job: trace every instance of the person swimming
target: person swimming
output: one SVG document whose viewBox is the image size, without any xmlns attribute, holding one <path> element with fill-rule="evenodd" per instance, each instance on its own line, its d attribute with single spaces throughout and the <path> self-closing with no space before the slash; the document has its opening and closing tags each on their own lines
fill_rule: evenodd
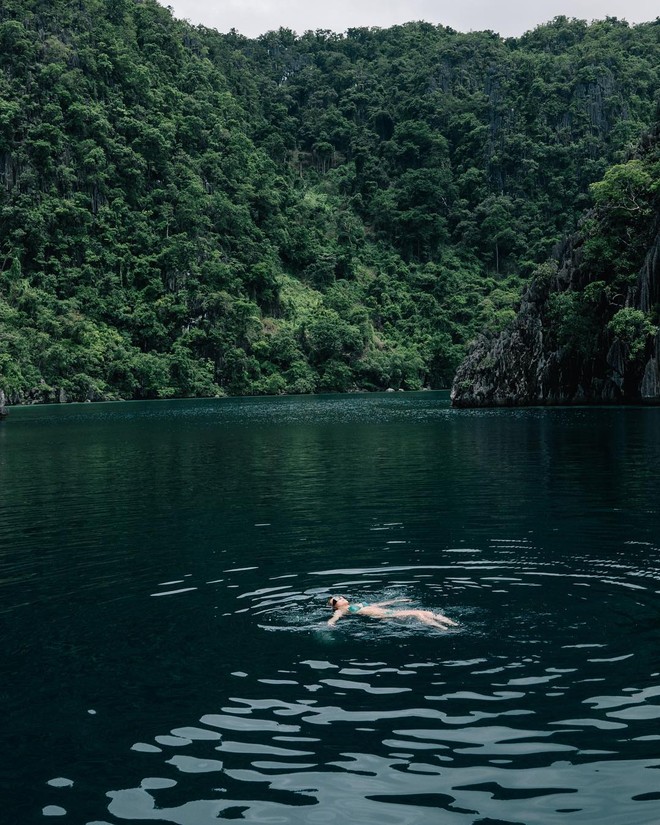
<svg viewBox="0 0 660 825">
<path fill-rule="evenodd" d="M 328 605 L 333 609 L 333 614 L 326 624 L 333 627 L 340 619 L 348 614 L 358 614 L 380 619 L 393 618 L 414 618 L 427 625 L 445 629 L 449 626 L 458 626 L 456 622 L 441 614 L 426 610 L 412 609 L 386 609 L 391 605 L 398 603 L 412 601 L 407 598 L 399 598 L 371 604 L 367 603 L 359 603 L 351 604 L 344 596 L 333 596 L 328 601 Z"/>
</svg>

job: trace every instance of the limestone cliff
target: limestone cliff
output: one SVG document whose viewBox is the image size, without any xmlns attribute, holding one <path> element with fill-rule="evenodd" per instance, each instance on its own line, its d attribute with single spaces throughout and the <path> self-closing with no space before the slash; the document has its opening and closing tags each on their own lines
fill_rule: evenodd
<svg viewBox="0 0 660 825">
<path fill-rule="evenodd" d="M 452 404 L 458 407 L 469 407 L 617 403 L 660 403 L 660 173 L 658 133 L 650 137 L 636 158 L 612 169 L 594 189 L 596 208 L 585 217 L 579 232 L 559 249 L 554 260 L 539 269 L 523 294 L 517 316 L 511 326 L 495 337 L 477 339 L 457 372 L 452 389 Z"/>
</svg>

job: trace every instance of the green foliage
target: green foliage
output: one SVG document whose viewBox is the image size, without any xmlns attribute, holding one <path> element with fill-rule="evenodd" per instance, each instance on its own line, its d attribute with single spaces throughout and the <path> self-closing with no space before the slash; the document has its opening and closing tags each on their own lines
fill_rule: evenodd
<svg viewBox="0 0 660 825">
<path fill-rule="evenodd" d="M 660 30 L 653 23 L 632 28 L 613 20 L 592 24 L 560 18 L 514 41 L 486 32 L 466 34 L 426 24 L 296 35 L 285 28 L 253 40 L 179 22 L 154 0 L 82 0 L 75 4 L 15 0 L 0 7 L 0 385 L 11 397 L 41 400 L 210 396 L 226 393 L 290 393 L 449 386 L 469 341 L 482 328 L 496 332 L 510 321 L 522 285 L 588 203 L 589 185 L 598 208 L 584 244 L 585 259 L 600 260 L 606 287 L 598 300 L 613 302 L 637 270 L 643 242 L 635 236 L 637 214 L 647 214 L 657 194 L 658 169 L 627 159 L 638 135 L 651 122 L 660 69 Z M 568 342 L 597 299 L 558 298 L 558 335 Z"/>
<path fill-rule="evenodd" d="M 552 330 L 560 347 L 564 347 L 585 359 L 592 359 L 598 351 L 599 337 L 602 327 L 598 306 L 597 289 L 582 292 L 568 291 L 551 294 L 549 301 L 548 312 Z"/>
<path fill-rule="evenodd" d="M 651 208 L 649 202 L 649 197 L 660 189 L 660 178 L 657 173 L 659 169 L 651 170 L 639 159 L 631 159 L 627 163 L 616 165 L 607 170 L 602 180 L 592 184 L 590 190 L 596 204 L 602 208 L 606 208 L 618 217 L 627 218 L 631 217 L 644 218 L 651 214 Z"/>
<path fill-rule="evenodd" d="M 649 272 L 649 251 L 657 247 L 657 219 L 660 209 L 658 178 L 660 147 L 657 134 L 649 136 L 635 158 L 608 170 L 602 179 L 591 187 L 596 206 L 582 226 L 576 241 L 581 248 L 569 290 L 550 293 L 547 308 L 548 333 L 555 336 L 557 343 L 585 361 L 594 362 L 608 352 L 613 339 L 621 344 L 627 361 L 636 363 L 637 371 L 643 369 L 645 355 L 658 328 L 651 322 L 658 309 L 657 296 L 651 286 L 642 297 L 640 272 Z M 549 270 L 545 279 L 537 282 L 549 287 L 554 279 Z"/>
<path fill-rule="evenodd" d="M 607 328 L 615 337 L 625 345 L 628 359 L 633 360 L 644 351 L 651 336 L 655 335 L 658 330 L 652 324 L 647 314 L 640 310 L 629 307 L 624 307 L 617 312 L 608 323 Z"/>
</svg>

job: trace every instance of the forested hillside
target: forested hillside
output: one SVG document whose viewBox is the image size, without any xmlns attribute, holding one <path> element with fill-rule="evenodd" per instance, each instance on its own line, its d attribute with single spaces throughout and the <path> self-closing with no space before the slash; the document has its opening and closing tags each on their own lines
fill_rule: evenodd
<svg viewBox="0 0 660 825">
<path fill-rule="evenodd" d="M 560 18 L 515 40 L 488 32 L 465 34 L 427 24 L 295 35 L 284 29 L 252 41 L 233 31 L 225 35 L 177 20 L 152 0 L 5 0 L 0 7 L 0 388 L 12 402 L 434 387 L 448 386 L 469 342 L 482 328 L 496 332 L 512 318 L 520 288 L 591 203 L 589 188 L 613 164 L 625 162 L 655 117 L 660 76 L 660 22 L 630 26 L 612 19 L 591 24 Z"/>
<path fill-rule="evenodd" d="M 595 207 L 585 217 L 576 234 L 568 239 L 558 259 L 541 265 L 525 291 L 519 313 L 513 323 L 496 337 L 481 336 L 458 370 L 452 391 L 453 403 L 458 406 L 660 402 L 660 124 L 644 140 L 634 157 L 609 169 L 603 179 L 591 186 Z"/>
</svg>

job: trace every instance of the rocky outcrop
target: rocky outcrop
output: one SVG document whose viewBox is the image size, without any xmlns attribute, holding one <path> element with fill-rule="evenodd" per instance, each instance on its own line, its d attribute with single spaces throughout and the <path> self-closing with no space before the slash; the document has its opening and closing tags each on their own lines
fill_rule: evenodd
<svg viewBox="0 0 660 825">
<path fill-rule="evenodd" d="M 105 391 L 100 389 L 91 382 L 86 386 L 82 385 L 75 392 L 60 386 L 51 386 L 42 380 L 37 385 L 25 390 L 18 390 L 8 391 L 0 387 L 0 408 L 2 408 L 2 398 L 6 406 L 21 405 L 62 404 L 73 403 L 115 401 L 128 400 L 125 396 L 111 390 Z"/>
<path fill-rule="evenodd" d="M 636 280 L 624 293 L 613 296 L 605 283 L 597 280 L 603 274 L 592 266 L 582 266 L 582 239 L 576 235 L 560 252 L 553 268 L 547 265 L 525 290 L 516 319 L 510 327 L 495 337 L 481 337 L 474 344 L 456 374 L 451 395 L 455 407 L 474 407 L 619 403 L 660 403 L 660 333 L 655 326 L 660 305 L 660 252 L 659 215 L 652 220 L 656 230 Z M 557 334 L 557 296 L 563 296 L 590 311 L 578 322 L 572 338 Z M 612 320 L 621 309 L 638 311 L 627 317 L 638 324 L 641 330 L 634 341 L 622 333 L 617 336 Z M 602 298 L 594 289 L 589 303 L 580 301 L 590 283 L 598 287 L 603 283 Z"/>
<path fill-rule="evenodd" d="M 56 403 L 66 403 L 72 400 L 80 401 L 93 400 L 105 400 L 107 399 L 96 397 L 88 397 L 72 399 L 68 397 L 64 389 L 60 387 L 51 387 L 42 382 L 41 384 L 26 391 L 14 392 L 6 392 L 0 387 L 0 410 L 5 409 L 6 415 L 6 406 L 13 405 L 32 405 Z"/>
</svg>

